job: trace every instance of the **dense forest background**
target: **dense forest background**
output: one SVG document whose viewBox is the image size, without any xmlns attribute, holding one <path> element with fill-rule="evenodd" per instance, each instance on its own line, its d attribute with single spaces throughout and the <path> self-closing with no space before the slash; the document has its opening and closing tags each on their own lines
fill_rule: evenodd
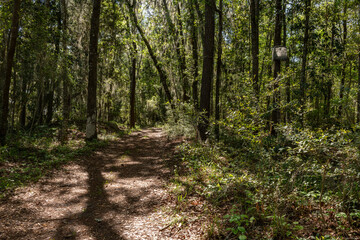
<svg viewBox="0 0 360 240">
<path fill-rule="evenodd" d="M 360 2 L 356 0 L 250 0 L 246 1 L 224 0 L 197 1 L 193 0 L 122 0 L 43 0 L 25 1 L 15 0 L 0 2 L 0 95 L 1 112 L 0 139 L 2 144 L 12 146 L 25 135 L 29 136 L 44 128 L 52 128 L 54 139 L 65 145 L 68 141 L 73 125 L 78 125 L 87 140 L 97 139 L 99 123 L 115 128 L 163 125 L 171 136 L 181 136 L 201 140 L 202 144 L 195 142 L 182 146 L 181 153 L 188 169 L 203 171 L 200 175 L 209 174 L 202 167 L 211 165 L 217 170 L 212 179 L 218 182 L 211 191 L 218 191 L 225 194 L 221 184 L 226 185 L 228 190 L 246 180 L 248 184 L 240 189 L 251 202 L 245 201 L 227 216 L 235 226 L 232 233 L 244 237 L 249 236 L 247 231 L 255 231 L 255 218 L 259 225 L 271 222 L 274 235 L 286 238 L 294 230 L 303 234 L 298 220 L 288 224 L 282 212 L 290 211 L 282 203 L 287 202 L 295 209 L 300 209 L 300 199 L 310 199 L 306 206 L 318 206 L 321 231 L 325 231 L 326 218 L 335 217 L 327 212 L 336 201 L 338 217 L 335 233 L 345 236 L 360 224 L 359 166 L 360 76 Z M 274 47 L 286 46 L 287 57 L 274 57 Z M 267 196 L 264 189 L 250 192 L 244 189 L 259 189 L 263 187 L 276 190 Z M 263 180 L 249 179 L 251 172 Z M 244 207 L 247 203 L 253 206 L 249 213 Z M 226 198 L 218 201 L 237 201 Z M 275 198 L 277 205 L 271 205 Z"/>
</svg>

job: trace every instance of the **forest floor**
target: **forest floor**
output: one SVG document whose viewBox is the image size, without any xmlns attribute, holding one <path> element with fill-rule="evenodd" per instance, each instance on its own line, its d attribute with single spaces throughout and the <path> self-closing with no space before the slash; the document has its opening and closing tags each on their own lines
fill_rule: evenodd
<svg viewBox="0 0 360 240">
<path fill-rule="evenodd" d="M 89 156 L 82 156 L 65 165 L 61 169 L 33 184 L 19 188 L 10 195 L 0 201 L 0 239 L 57 239 L 94 239 L 98 240 L 127 239 L 199 239 L 201 234 L 201 222 L 183 230 L 178 227 L 174 227 L 172 223 L 171 208 L 177 202 L 167 190 L 166 185 L 171 177 L 175 162 L 171 160 L 176 147 L 181 141 L 169 140 L 161 129 L 153 128 L 132 133 L 112 142 L 106 147 L 99 149 Z"/>
</svg>

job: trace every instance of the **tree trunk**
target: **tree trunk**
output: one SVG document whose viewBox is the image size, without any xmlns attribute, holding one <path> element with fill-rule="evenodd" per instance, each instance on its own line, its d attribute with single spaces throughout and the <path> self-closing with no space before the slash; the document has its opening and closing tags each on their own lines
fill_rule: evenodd
<svg viewBox="0 0 360 240">
<path fill-rule="evenodd" d="M 136 84 L 136 47 L 137 47 L 135 42 L 133 42 L 133 47 L 131 50 L 131 64 L 132 62 L 130 73 L 131 82 L 130 85 L 130 128 L 134 128 L 136 119 L 135 116 L 135 104 Z"/>
<path fill-rule="evenodd" d="M 12 96 L 13 102 L 12 109 L 11 126 L 11 130 L 14 130 L 15 128 L 15 116 L 17 100 L 17 78 L 16 69 L 16 65 L 14 65 L 13 70 L 13 91 Z M 17 59 L 17 56 L 16 57 Z"/>
<path fill-rule="evenodd" d="M 357 123 L 359 123 L 360 121 L 360 51 L 359 49 L 358 58 L 358 86 L 357 101 Z"/>
<path fill-rule="evenodd" d="M 187 102 L 190 98 L 188 94 L 189 90 L 189 82 L 188 77 L 186 73 L 186 67 L 185 48 L 185 38 L 182 23 L 181 15 L 181 11 L 179 3 L 177 3 L 178 24 L 179 28 L 179 38 L 178 42 L 180 52 L 179 50 L 180 55 L 179 59 L 180 67 L 180 74 L 182 79 L 183 89 L 183 102 Z"/>
<path fill-rule="evenodd" d="M 22 128 L 25 128 L 26 122 L 26 105 L 27 99 L 26 95 L 27 85 L 27 79 L 28 78 L 24 77 L 22 79 L 22 83 L 21 90 L 22 88 L 21 99 L 21 109 L 19 121 Z"/>
<path fill-rule="evenodd" d="M 205 4 L 205 34 L 203 52 L 203 67 L 201 87 L 200 106 L 200 111 L 202 115 L 198 128 L 199 130 L 200 136 L 203 141 L 207 139 L 208 135 L 207 130 L 208 132 L 210 113 L 210 99 L 212 88 L 212 82 L 214 66 L 214 46 L 215 24 L 215 8 L 216 10 L 215 0 L 208 0 Z"/>
<path fill-rule="evenodd" d="M 276 135 L 275 126 L 279 123 L 280 117 L 280 108 L 279 110 L 280 102 L 279 80 L 279 76 L 281 69 L 281 61 L 279 60 L 274 60 L 274 70 L 273 74 L 274 78 L 274 86 L 273 101 L 272 118 L 271 135 Z M 281 20 L 282 6 L 282 1 L 280 0 L 276 0 L 276 12 L 275 25 L 274 46 L 280 46 L 281 44 L 281 36 L 282 24 Z"/>
<path fill-rule="evenodd" d="M 357 123 L 359 123 L 360 121 L 360 44 L 358 44 L 358 84 L 357 101 Z M 358 6 L 358 13 L 359 19 L 358 17 L 359 32 L 360 30 L 360 3 Z"/>
<path fill-rule="evenodd" d="M 290 123 L 291 119 L 291 111 L 290 107 L 291 97 L 291 77 L 289 76 L 286 77 L 285 90 L 286 104 L 285 121 L 286 123 Z M 283 7 L 283 44 L 288 50 L 288 58 L 286 61 L 285 65 L 285 69 L 288 70 L 290 66 L 290 49 L 291 48 L 287 47 L 287 29 L 286 12 L 287 0 L 284 0 Z"/>
<path fill-rule="evenodd" d="M 88 86 L 87 109 L 86 141 L 97 139 L 96 121 L 97 115 L 96 111 L 97 105 L 97 100 L 96 96 L 97 92 L 97 75 L 98 53 L 98 46 L 99 24 L 100 20 L 101 0 L 93 0 L 93 10 L 91 20 L 90 38 L 89 51 L 89 65 Z"/>
<path fill-rule="evenodd" d="M 4 73 L 5 74 L 0 74 L 0 117 L 1 115 L 2 97 L 4 84 L 5 80 L 6 64 L 6 52 L 10 38 L 10 32 L 8 33 L 7 29 L 5 29 L 3 35 L 3 44 L 0 55 L 2 63 L 0 66 L 0 72 Z"/>
<path fill-rule="evenodd" d="M 52 83 L 50 83 L 50 90 L 47 97 L 48 99 L 47 111 L 46 122 L 48 126 L 51 122 L 53 117 L 54 108 L 54 94 L 56 86 L 58 81 L 57 80 L 58 76 L 54 76 Z M 62 27 L 61 18 L 62 20 L 61 11 L 61 7 L 58 7 L 56 12 L 57 16 L 56 15 L 57 21 L 57 29 L 53 31 L 55 31 L 55 50 L 57 66 L 56 70 L 57 68 L 58 70 L 58 65 L 60 53 L 60 34 Z"/>
<path fill-rule="evenodd" d="M 6 66 L 5 79 L 3 87 L 2 102 L 2 112 L 0 122 L 0 145 L 4 145 L 5 143 L 8 125 L 9 103 L 9 95 L 11 80 L 11 76 L 14 56 L 16 48 L 16 43 L 18 34 L 19 24 L 19 13 L 21 0 L 14 0 L 14 6 L 13 10 L 12 23 L 10 40 L 10 44 L 6 61 Z"/>
<path fill-rule="evenodd" d="M 306 102 L 306 73 L 307 59 L 308 51 L 309 31 L 309 21 L 311 6 L 311 0 L 306 0 L 305 3 L 305 25 L 304 36 L 303 47 L 302 68 L 301 72 L 300 91 L 300 101 L 301 111 L 300 120 L 301 124 L 303 124 L 303 120 Z"/>
<path fill-rule="evenodd" d="M 259 0 L 251 0 L 250 6 L 251 18 L 251 38 L 252 66 L 252 73 L 253 87 L 256 98 L 259 99 L 260 90 L 259 77 L 259 24 Z"/>
<path fill-rule="evenodd" d="M 218 53 L 217 60 L 216 83 L 215 86 L 216 86 L 215 101 L 215 136 L 217 141 L 219 141 L 220 134 L 219 130 L 220 110 L 220 94 L 222 67 L 222 41 L 223 21 L 223 12 L 222 14 L 223 8 L 223 1 L 221 0 L 219 2 L 219 8 L 218 29 L 218 47 L 217 45 L 218 50 L 217 55 Z"/>
<path fill-rule="evenodd" d="M 192 89 L 192 93 L 194 105 L 196 110 L 198 110 L 198 75 L 199 77 L 198 70 L 199 72 L 198 65 L 198 37 L 198 32 L 197 32 L 195 16 L 194 9 L 194 5 L 193 0 L 189 0 L 190 20 L 191 42 L 192 48 L 193 68 L 193 76 L 194 76 L 193 80 Z"/>
<path fill-rule="evenodd" d="M 325 84 L 325 110 L 325 117 L 329 123 L 330 121 L 330 116 L 331 116 L 330 112 L 331 108 L 330 103 L 331 105 L 332 89 L 332 85 L 333 85 L 332 81 L 331 76 L 328 76 L 328 78 Z M 335 31 L 335 26 L 336 25 L 332 24 L 331 34 L 331 38 L 330 51 L 327 69 L 330 73 L 332 62 L 334 47 Z"/>
<path fill-rule="evenodd" d="M 338 120 L 340 121 L 342 116 L 342 112 L 343 104 L 342 102 L 344 97 L 344 90 L 346 75 L 346 67 L 347 63 L 346 54 L 347 34 L 347 0 L 345 0 L 344 12 L 343 29 L 343 52 L 344 50 L 343 57 L 342 76 L 341 80 L 339 96 L 340 104 L 338 110 Z"/>
<path fill-rule="evenodd" d="M 67 21 L 68 17 L 66 0 L 61 0 L 62 13 L 62 17 L 63 43 L 62 41 L 63 49 L 63 57 L 61 77 L 62 78 L 63 88 L 62 96 L 63 100 L 62 115 L 63 115 L 62 124 L 60 131 L 60 140 L 61 144 L 66 142 L 68 137 L 67 135 L 68 125 L 70 113 L 71 104 L 70 89 L 70 82 L 68 76 L 68 72 L 67 55 L 68 51 L 67 42 Z"/>
<path fill-rule="evenodd" d="M 166 97 L 170 104 L 173 110 L 175 108 L 174 104 L 172 102 L 172 98 L 167 82 L 167 77 L 165 71 L 164 71 L 162 66 L 159 62 L 151 46 L 146 37 L 144 32 L 138 22 L 134 7 L 133 4 L 132 6 L 128 0 L 126 2 L 129 8 L 130 13 L 133 19 L 135 25 L 140 35 L 146 46 L 150 56 L 158 72 L 160 80 L 161 83 L 165 92 Z"/>
</svg>

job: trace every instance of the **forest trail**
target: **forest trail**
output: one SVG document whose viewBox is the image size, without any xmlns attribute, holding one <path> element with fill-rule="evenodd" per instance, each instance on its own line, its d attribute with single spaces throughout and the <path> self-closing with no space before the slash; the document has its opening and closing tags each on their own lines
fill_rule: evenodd
<svg viewBox="0 0 360 240">
<path fill-rule="evenodd" d="M 160 210 L 162 206 L 170 204 L 171 198 L 164 187 L 171 174 L 171 166 L 170 162 L 176 142 L 169 142 L 161 129 L 152 128 L 132 133 L 87 157 L 82 157 L 54 172 L 52 176 L 41 180 L 37 183 L 30 186 L 18 189 L 12 196 L 0 203 L 0 239 L 19 239 L 23 240 L 32 239 L 92 239 L 97 240 L 134 239 L 180 239 L 168 230 L 169 218 Z M 195 238 L 188 235 L 187 239 Z"/>
</svg>

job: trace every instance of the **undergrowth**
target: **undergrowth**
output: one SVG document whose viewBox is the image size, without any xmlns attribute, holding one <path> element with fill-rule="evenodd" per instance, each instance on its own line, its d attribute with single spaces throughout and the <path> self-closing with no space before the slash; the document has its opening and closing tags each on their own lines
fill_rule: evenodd
<svg viewBox="0 0 360 240">
<path fill-rule="evenodd" d="M 297 129 L 293 126 L 287 125 L 278 128 L 277 136 L 273 137 L 252 129 L 242 129 L 239 134 L 223 129 L 224 134 L 222 142 L 214 144 L 201 144 L 194 142 L 183 143 L 179 148 L 181 162 L 175 172 L 175 176 L 172 182 L 171 189 L 178 199 L 177 211 L 186 213 L 194 208 L 194 198 L 198 202 L 195 209 L 201 215 L 205 215 L 205 219 L 219 219 L 216 224 L 217 228 L 208 228 L 207 238 L 230 239 L 360 239 L 360 165 L 359 154 L 360 134 L 355 130 L 332 129 L 324 130 Z"/>
<path fill-rule="evenodd" d="M 125 133 L 109 129 L 106 125 L 100 126 L 99 133 L 99 140 L 86 143 L 84 133 L 80 131 L 78 127 L 74 125 L 68 129 L 68 140 L 66 144 L 61 144 L 58 140 L 58 127 L 53 127 L 41 126 L 31 132 L 24 132 L 9 137 L 8 144 L 0 148 L 0 199 L 4 197 L 17 187 L 25 185 L 31 182 L 35 182 L 45 175 L 51 173 L 51 171 L 72 160 L 77 157 L 91 154 L 96 149 L 106 146 L 109 140 L 117 139 L 118 135 L 122 135 Z"/>
</svg>

